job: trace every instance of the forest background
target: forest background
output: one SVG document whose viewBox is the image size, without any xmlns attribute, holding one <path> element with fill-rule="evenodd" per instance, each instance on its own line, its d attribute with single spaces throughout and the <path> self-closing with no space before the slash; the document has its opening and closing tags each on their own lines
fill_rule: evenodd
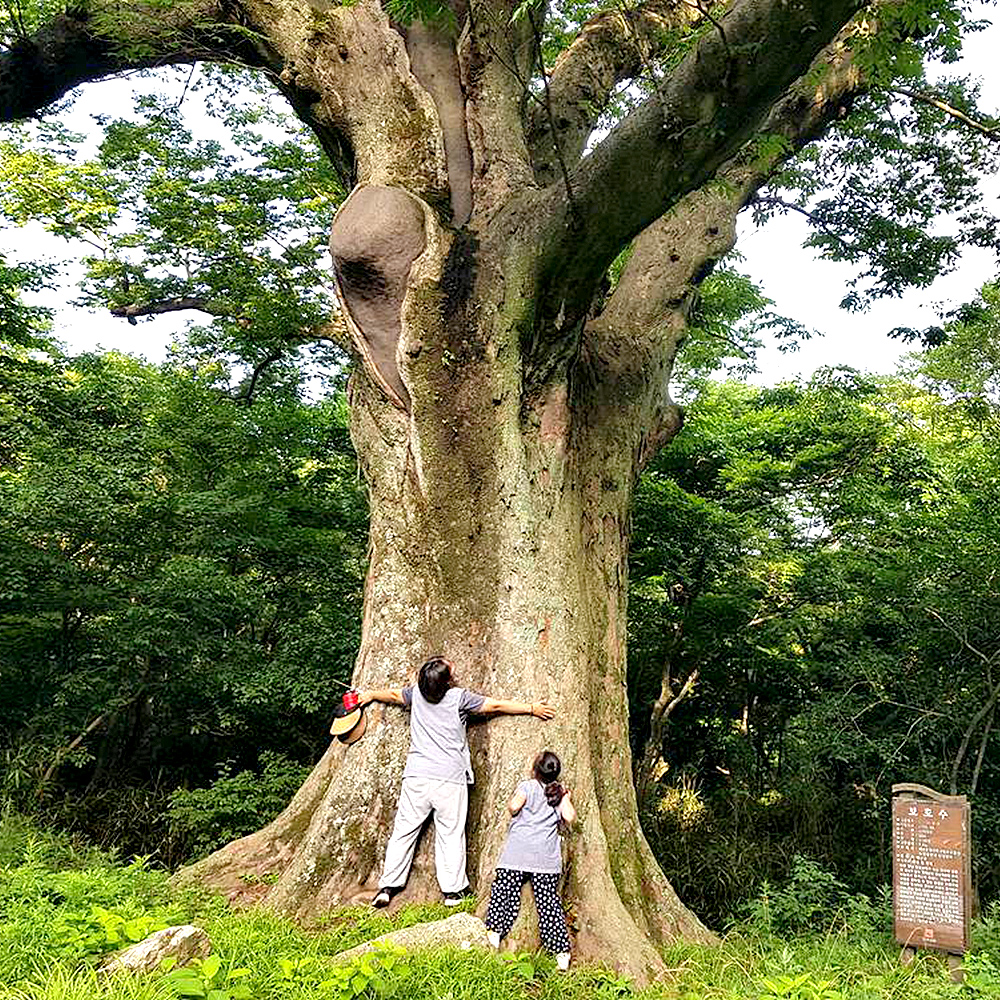
<svg viewBox="0 0 1000 1000">
<path fill-rule="evenodd" d="M 162 365 L 117 352 L 69 353 L 50 337 L 47 310 L 28 300 L 57 276 L 37 261 L 3 266 L 0 371 L 0 792 L 7 808 L 172 867 L 259 827 L 285 805 L 325 746 L 329 710 L 357 649 L 367 532 L 365 499 L 345 426 L 345 360 L 327 340 L 299 335 L 325 322 L 331 301 L 323 243 L 343 187 L 304 132 L 269 106 L 239 100 L 260 85 L 233 71 L 206 72 L 198 84 L 230 130 L 224 142 L 192 136 L 173 92 L 145 90 L 132 114 L 104 117 L 99 140 L 76 135 L 57 119 L 6 129 L 0 145 L 1 207 L 10 224 L 41 223 L 58 235 L 89 242 L 80 301 L 110 307 L 119 322 L 151 322 L 133 304 L 190 295 L 193 274 L 207 322 L 182 330 Z M 917 349 L 890 375 L 834 367 L 765 389 L 740 381 L 768 336 L 792 344 L 809 330 L 781 316 L 733 260 L 706 278 L 676 378 L 687 425 L 644 475 L 635 506 L 629 608 L 630 735 L 645 831 L 681 899 L 716 928 L 741 911 L 765 882 L 832 877 L 849 890 L 876 894 L 888 879 L 888 797 L 893 781 L 911 780 L 972 796 L 976 827 L 975 879 L 985 901 L 1000 892 L 1000 794 L 994 710 L 1000 697 L 998 615 L 1000 296 L 992 285 L 933 327 L 897 331 Z M 897 243 L 900 272 L 872 270 L 870 246 L 852 256 L 843 233 L 859 229 L 860 197 L 840 232 L 816 190 L 805 192 L 819 250 L 859 266 L 862 296 L 890 295 L 954 265 L 952 242 L 930 261 Z M 993 162 L 986 140 L 967 176 L 942 152 L 928 173 L 956 181 L 954 189 L 891 206 L 896 217 L 970 211 L 966 178 L 988 173 Z M 878 134 L 868 144 L 890 198 L 896 166 L 943 127 L 927 108 L 906 106 L 900 149 Z M 841 127 L 873 131 L 876 109 Z M 836 132 L 814 158 L 844 153 Z"/>
</svg>

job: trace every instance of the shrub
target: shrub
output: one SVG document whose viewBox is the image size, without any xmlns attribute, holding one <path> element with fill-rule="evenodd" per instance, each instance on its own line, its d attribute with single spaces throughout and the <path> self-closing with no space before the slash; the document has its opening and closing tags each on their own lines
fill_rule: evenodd
<svg viewBox="0 0 1000 1000">
<path fill-rule="evenodd" d="M 78 845 L 70 838 L 42 831 L 32 831 L 21 819 L 6 817 L 0 828 L 0 983 L 23 980 L 37 968 L 39 962 L 60 956 L 72 963 L 117 948 L 146 928 L 175 922 L 179 912 L 168 896 L 165 872 L 152 870 L 142 858 L 126 866 L 116 864 L 112 855 Z"/>
<path fill-rule="evenodd" d="M 49 870 L 97 867 L 109 863 L 115 856 L 88 843 L 81 837 L 63 832 L 50 830 L 40 827 L 30 819 L 13 812 L 4 812 L 0 817 L 0 868 L 18 867 L 30 856 L 34 865 L 40 865 Z"/>
<path fill-rule="evenodd" d="M 843 925 L 853 922 L 873 930 L 879 923 L 876 909 L 866 897 L 851 893 L 847 886 L 813 860 L 797 854 L 793 859 L 789 878 L 774 889 L 766 880 L 759 895 L 745 906 L 746 915 L 752 927 L 780 935 L 821 932 L 838 924 Z"/>
<path fill-rule="evenodd" d="M 223 766 L 218 779 L 209 787 L 194 789 L 177 789 L 171 794 L 167 813 L 171 836 L 179 843 L 181 856 L 191 858 L 205 855 L 237 838 L 253 832 L 270 822 L 288 803 L 309 774 L 309 768 L 291 761 L 279 752 L 263 752 L 260 758 L 261 774 L 247 770 L 233 774 L 230 766 Z"/>
</svg>

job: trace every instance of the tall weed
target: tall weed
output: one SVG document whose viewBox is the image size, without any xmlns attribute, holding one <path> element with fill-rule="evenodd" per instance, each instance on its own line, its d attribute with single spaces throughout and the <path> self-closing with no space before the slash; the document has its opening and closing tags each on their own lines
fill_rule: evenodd
<svg viewBox="0 0 1000 1000">
<path fill-rule="evenodd" d="M 863 895 L 851 892 L 846 885 L 812 859 L 797 854 L 792 860 L 790 875 L 781 883 L 774 887 L 765 879 L 758 895 L 743 907 L 744 918 L 753 928 L 780 936 L 808 933 L 822 933 L 841 927 L 864 933 L 891 929 L 891 897 L 882 892 L 875 903 Z"/>
</svg>

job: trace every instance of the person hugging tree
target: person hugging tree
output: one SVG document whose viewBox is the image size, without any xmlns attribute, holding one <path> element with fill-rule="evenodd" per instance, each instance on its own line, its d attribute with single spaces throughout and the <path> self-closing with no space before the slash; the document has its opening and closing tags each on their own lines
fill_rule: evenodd
<svg viewBox="0 0 1000 1000">
<path fill-rule="evenodd" d="M 559 970 L 567 971 L 570 960 L 570 944 L 565 915 L 559 895 L 558 886 L 562 865 L 559 828 L 574 823 L 577 815 L 568 792 L 558 782 L 561 764 L 557 754 L 546 750 L 533 759 L 530 779 L 519 784 L 507 807 L 511 817 L 506 841 L 496 869 L 485 921 L 490 944 L 496 949 L 513 926 L 519 911 L 522 887 L 525 881 L 530 881 L 538 915 L 540 938 L 545 949 L 555 954 Z"/>
<path fill-rule="evenodd" d="M 405 885 L 413 859 L 418 835 L 429 814 L 433 813 L 435 830 L 435 871 L 446 905 L 457 905 L 470 893 L 466 867 L 466 822 L 470 784 L 474 782 L 466 728 L 469 714 L 531 715 L 547 721 L 555 715 L 554 708 L 543 702 L 527 703 L 490 698 L 455 685 L 451 661 L 436 655 L 422 664 L 416 685 L 395 689 L 361 691 L 358 703 L 363 706 L 375 702 L 399 705 L 410 709 L 410 742 L 393 829 L 386 850 L 383 870 L 373 905 L 384 908 Z"/>
</svg>

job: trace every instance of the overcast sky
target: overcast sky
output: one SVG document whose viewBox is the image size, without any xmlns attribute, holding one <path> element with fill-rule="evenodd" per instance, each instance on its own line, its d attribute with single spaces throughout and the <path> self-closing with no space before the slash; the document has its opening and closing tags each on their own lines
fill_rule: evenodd
<svg viewBox="0 0 1000 1000">
<path fill-rule="evenodd" d="M 957 271 L 938 280 L 930 289 L 909 292 L 901 299 L 879 302 L 865 314 L 849 314 L 838 308 L 853 270 L 849 266 L 820 261 L 800 245 L 808 234 L 805 220 L 797 215 L 776 218 L 760 229 L 754 227 L 747 212 L 743 214 L 738 248 L 746 259 L 740 266 L 760 284 L 780 312 L 823 334 L 805 343 L 798 352 L 783 354 L 768 346 L 759 355 L 760 375 L 752 380 L 769 384 L 797 374 L 808 374 L 823 365 L 848 364 L 866 371 L 891 372 L 899 355 L 913 348 L 888 338 L 885 332 L 899 325 L 921 328 L 937 323 L 941 306 L 970 300 L 979 286 L 998 272 L 994 254 L 967 250 Z M 175 331 L 183 327 L 185 318 L 174 315 L 131 326 L 104 313 L 63 306 L 62 302 L 75 296 L 72 288 L 65 288 L 49 306 L 58 306 L 55 334 L 74 352 L 101 346 L 139 353 L 154 361 L 162 360 Z M 987 74 L 1000 50 L 1000 27 L 994 26 L 969 38 L 959 71 L 983 76 L 983 107 L 990 109 L 1000 108 L 1000 77 Z M 71 126 L 81 132 L 89 127 L 91 114 L 128 114 L 133 84 L 127 81 L 111 81 L 82 88 L 73 110 Z M 14 258 L 68 258 L 74 253 L 66 244 L 35 227 L 0 232 L 0 245 Z M 977 16 L 990 19 L 996 14 L 994 4 L 978 4 Z M 197 101 L 189 96 L 184 103 L 197 116 Z M 998 187 L 991 184 L 991 197 L 997 198 Z M 175 84 L 180 92 L 183 78 Z"/>
</svg>

